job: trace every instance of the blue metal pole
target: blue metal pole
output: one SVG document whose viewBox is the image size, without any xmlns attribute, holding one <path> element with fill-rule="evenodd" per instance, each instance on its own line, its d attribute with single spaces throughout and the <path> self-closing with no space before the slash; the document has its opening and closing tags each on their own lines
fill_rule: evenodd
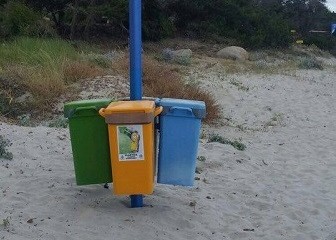
<svg viewBox="0 0 336 240">
<path fill-rule="evenodd" d="M 130 100 L 141 100 L 142 98 L 142 50 L 141 17 L 141 0 L 129 0 L 129 16 L 130 46 Z M 143 207 L 143 195 L 131 195 L 131 208 Z"/>
<path fill-rule="evenodd" d="M 130 11 L 129 15 L 130 43 L 130 100 L 142 100 L 142 57 L 141 59 L 142 49 L 141 18 L 141 0 L 129 0 L 129 11 Z"/>
</svg>

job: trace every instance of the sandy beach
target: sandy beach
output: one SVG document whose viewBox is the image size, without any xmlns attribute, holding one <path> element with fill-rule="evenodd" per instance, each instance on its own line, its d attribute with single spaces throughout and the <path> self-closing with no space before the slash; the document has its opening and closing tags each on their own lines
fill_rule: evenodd
<svg viewBox="0 0 336 240">
<path fill-rule="evenodd" d="M 223 121 L 215 126 L 203 126 L 198 155 L 205 157 L 198 164 L 197 179 L 193 188 L 169 186 L 157 184 L 153 195 L 144 197 L 145 207 L 134 210 L 128 207 L 130 201 L 128 197 L 118 197 L 111 194 L 111 189 L 105 189 L 102 185 L 76 186 L 69 134 L 68 129 L 42 127 L 23 127 L 0 122 L 0 134 L 12 143 L 7 149 L 13 154 L 13 160 L 0 159 L 0 240 L 49 239 L 194 239 L 317 240 L 336 240 L 336 94 L 335 59 L 329 59 L 331 65 L 323 70 L 296 70 L 289 73 L 259 74 L 253 73 L 225 74 L 216 63 L 211 67 L 199 63 L 186 74 L 186 81 L 197 80 L 198 84 L 212 93 L 222 109 Z M 208 136 L 217 134 L 231 140 L 238 140 L 247 146 L 243 152 L 222 143 L 208 143 Z"/>
</svg>

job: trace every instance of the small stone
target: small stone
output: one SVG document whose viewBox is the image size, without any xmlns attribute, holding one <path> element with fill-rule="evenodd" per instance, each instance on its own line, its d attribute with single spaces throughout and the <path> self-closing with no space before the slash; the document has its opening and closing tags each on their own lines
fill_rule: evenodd
<svg viewBox="0 0 336 240">
<path fill-rule="evenodd" d="M 247 231 L 254 232 L 256 230 L 254 229 L 249 229 L 245 228 L 247 229 L 243 229 L 243 231 Z"/>
<path fill-rule="evenodd" d="M 59 140 L 64 140 L 65 138 L 65 136 L 58 136 Z"/>
<path fill-rule="evenodd" d="M 29 224 L 33 223 L 33 219 L 32 218 L 28 220 L 27 219 L 27 223 L 31 223 Z"/>
<path fill-rule="evenodd" d="M 202 171 L 203 170 L 198 167 L 196 167 L 195 172 L 197 174 L 201 174 Z"/>
</svg>

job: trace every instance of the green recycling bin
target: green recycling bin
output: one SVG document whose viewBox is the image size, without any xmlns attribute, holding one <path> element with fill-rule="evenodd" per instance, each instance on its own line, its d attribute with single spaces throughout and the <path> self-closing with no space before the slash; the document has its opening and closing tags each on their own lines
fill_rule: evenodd
<svg viewBox="0 0 336 240">
<path fill-rule="evenodd" d="M 107 124 L 105 123 L 105 119 L 98 114 L 99 109 L 107 107 L 112 101 L 111 99 L 95 99 L 91 100 L 86 100 L 70 102 L 64 105 L 64 116 L 69 119 L 69 126 L 74 164 L 77 185 L 84 185 L 106 183 L 112 182 L 112 173 L 111 166 Z"/>
</svg>

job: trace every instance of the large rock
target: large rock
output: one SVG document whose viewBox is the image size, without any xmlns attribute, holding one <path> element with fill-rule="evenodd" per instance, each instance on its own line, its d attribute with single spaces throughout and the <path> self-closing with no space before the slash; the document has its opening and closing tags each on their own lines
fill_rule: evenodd
<svg viewBox="0 0 336 240">
<path fill-rule="evenodd" d="M 172 50 L 168 48 L 163 50 L 162 55 L 164 60 L 181 64 L 186 65 L 190 64 L 191 62 L 192 55 L 192 51 L 189 49 Z"/>
<path fill-rule="evenodd" d="M 220 51 L 217 52 L 217 57 L 223 58 L 226 59 L 239 60 L 243 61 L 248 60 L 249 56 L 248 52 L 243 48 L 235 46 L 231 46 L 220 50 Z"/>
</svg>

